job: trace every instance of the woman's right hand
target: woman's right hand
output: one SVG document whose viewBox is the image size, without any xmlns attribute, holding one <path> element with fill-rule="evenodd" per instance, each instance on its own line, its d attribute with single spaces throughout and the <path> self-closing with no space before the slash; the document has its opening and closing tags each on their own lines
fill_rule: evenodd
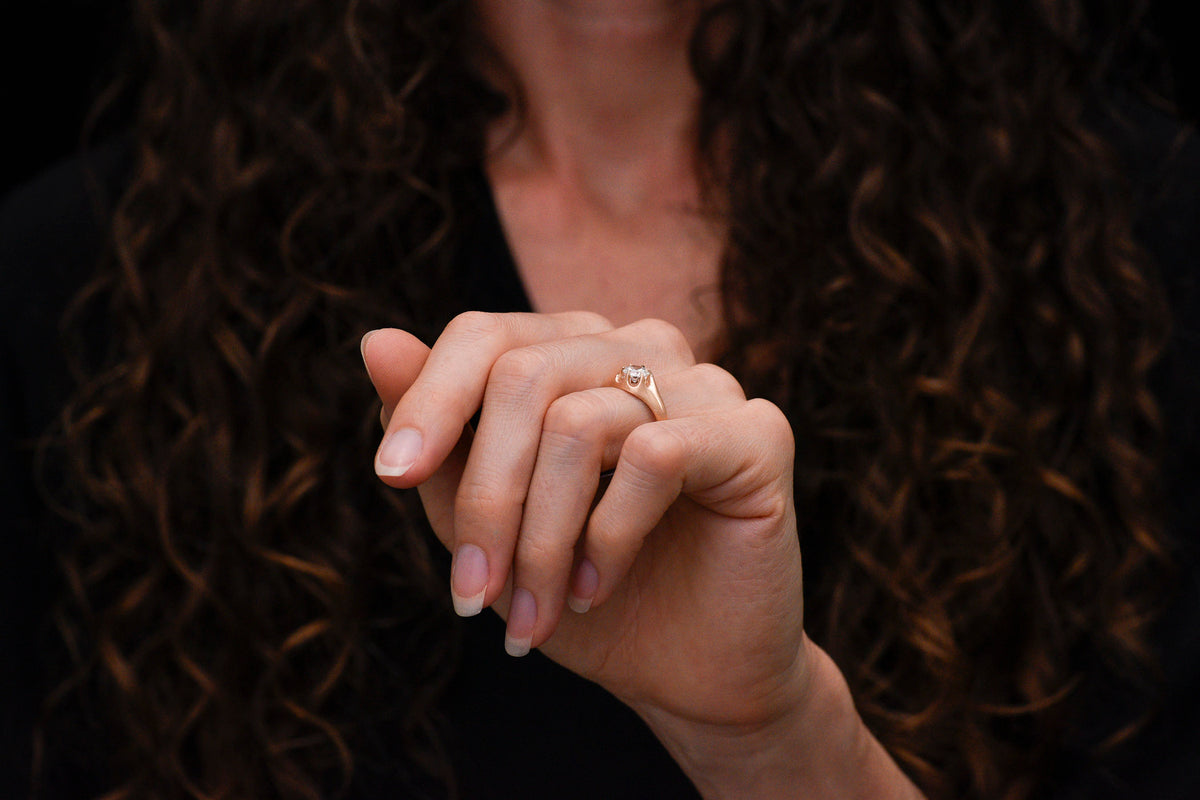
<svg viewBox="0 0 1200 800">
<path fill-rule="evenodd" d="M 386 434 L 376 460 L 378 474 L 393 487 L 418 487 L 434 530 L 454 555 L 451 585 L 460 614 L 491 606 L 508 620 L 507 648 L 516 655 L 536 646 L 564 666 L 602 685 L 642 715 L 701 788 L 716 794 L 795 787 L 796 748 L 825 767 L 837 763 L 838 740 L 855 752 L 861 739 L 861 724 L 848 698 L 837 668 L 804 636 L 801 565 L 792 498 L 793 441 L 787 421 L 777 408 L 763 400 L 747 400 L 735 379 L 714 365 L 697 365 L 682 333 L 653 319 L 616 329 L 593 313 L 493 315 L 474 313 L 457 317 L 430 350 L 403 331 L 378 331 L 364 339 L 363 356 L 384 404 Z M 656 422 L 642 401 L 612 385 L 613 375 L 630 362 L 651 367 L 669 415 Z M 857 755 L 846 760 L 845 779 L 857 785 L 864 774 Z M 592 509 L 601 472 L 614 469 L 610 486 Z M 759 756 L 772 752 L 781 747 L 769 770 Z M 568 600 L 586 613 L 563 613 Z M 479 428 L 468 424 L 479 411 Z"/>
</svg>

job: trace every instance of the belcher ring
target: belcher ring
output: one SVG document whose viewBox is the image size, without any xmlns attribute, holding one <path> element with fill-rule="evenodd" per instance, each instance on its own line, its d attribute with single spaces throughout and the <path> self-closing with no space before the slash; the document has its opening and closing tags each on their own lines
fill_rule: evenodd
<svg viewBox="0 0 1200 800">
<path fill-rule="evenodd" d="M 614 385 L 626 391 L 641 400 L 650 410 L 656 421 L 662 421 L 668 416 L 661 396 L 656 385 L 651 371 L 644 366 L 631 364 L 623 368 L 614 378 Z"/>
</svg>

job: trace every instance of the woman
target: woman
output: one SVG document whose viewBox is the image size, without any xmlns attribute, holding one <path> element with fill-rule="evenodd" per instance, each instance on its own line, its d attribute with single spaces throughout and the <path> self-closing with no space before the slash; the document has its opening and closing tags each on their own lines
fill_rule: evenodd
<svg viewBox="0 0 1200 800">
<path fill-rule="evenodd" d="M 473 2 L 301 4 L 285 13 L 236 1 L 141 13 L 157 71 L 144 90 L 132 166 L 107 169 L 124 186 L 111 216 L 112 259 L 73 307 L 83 371 L 48 454 L 64 453 L 66 506 L 76 516 L 56 618 L 64 649 L 33 752 L 35 783 L 46 796 L 69 792 L 58 765 L 100 761 L 89 791 L 172 797 L 361 795 L 598 796 L 1018 797 L 1078 793 L 1187 790 L 1196 778 L 1170 772 L 1197 733 L 1145 712 L 1152 667 L 1188 670 L 1194 650 L 1153 651 L 1149 623 L 1168 601 L 1170 552 L 1158 450 L 1165 404 L 1180 464 L 1190 457 L 1172 403 L 1186 404 L 1188 386 L 1174 377 L 1155 395 L 1149 381 L 1167 340 L 1162 282 L 1133 235 L 1128 170 L 1150 190 L 1169 136 L 1171 124 L 1119 93 L 1107 23 L 1074 3 L 974 4 L 968 14 L 932 3 Z M 1186 266 L 1189 242 L 1168 229 L 1196 209 L 1173 195 L 1148 240 Z M 357 344 L 383 406 L 383 442 L 364 420 L 370 388 L 353 360 Z M 508 654 L 539 650 L 557 663 L 505 664 L 487 606 L 500 611 Z M 472 623 L 451 622 L 441 553 L 423 531 L 424 519 L 453 556 L 447 573 L 454 608 Z M 389 487 L 419 487 L 419 503 L 364 476 L 370 455 Z"/>
</svg>

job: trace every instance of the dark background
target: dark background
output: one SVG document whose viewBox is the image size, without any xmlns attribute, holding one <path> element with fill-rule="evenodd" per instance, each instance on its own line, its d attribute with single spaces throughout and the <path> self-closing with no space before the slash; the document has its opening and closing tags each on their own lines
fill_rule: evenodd
<svg viewBox="0 0 1200 800">
<path fill-rule="evenodd" d="M 114 67 L 115 56 L 127 36 L 129 0 L 58 0 L 54 2 L 27 2 L 8 0 L 6 11 L 0 18 L 0 131 L 4 134 L 6 156 L 0 160 L 0 195 L 78 149 L 82 124 L 99 93 L 108 83 Z M 1185 12 L 1194 4 L 1164 0 L 1154 0 L 1150 25 L 1164 42 L 1175 72 L 1181 110 L 1184 117 L 1196 122 L 1200 108 L 1200 61 L 1199 44 L 1186 36 Z M 120 111 L 110 116 L 109 125 L 120 125 Z M 23 7 L 23 15 L 14 14 L 14 7 Z"/>
</svg>

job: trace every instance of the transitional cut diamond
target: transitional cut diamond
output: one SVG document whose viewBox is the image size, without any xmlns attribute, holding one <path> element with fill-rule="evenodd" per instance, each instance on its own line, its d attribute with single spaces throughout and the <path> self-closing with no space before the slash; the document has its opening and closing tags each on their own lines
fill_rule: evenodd
<svg viewBox="0 0 1200 800">
<path fill-rule="evenodd" d="M 650 377 L 650 371 L 642 365 L 631 365 L 623 368 L 622 373 L 631 387 L 637 386 L 644 380 Z"/>
</svg>

